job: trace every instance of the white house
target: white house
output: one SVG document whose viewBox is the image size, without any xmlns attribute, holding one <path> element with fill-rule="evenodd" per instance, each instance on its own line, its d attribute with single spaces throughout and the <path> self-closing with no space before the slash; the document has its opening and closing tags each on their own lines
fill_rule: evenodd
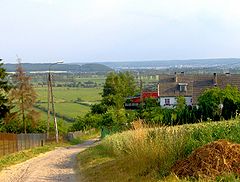
<svg viewBox="0 0 240 182">
<path fill-rule="evenodd" d="M 176 104 L 176 98 L 179 96 L 184 96 L 186 100 L 186 104 L 189 105 L 197 105 L 197 100 L 198 98 L 206 89 L 215 87 L 224 88 L 228 85 L 229 85 L 237 87 L 240 91 L 240 75 L 238 74 L 232 74 L 228 73 L 224 74 L 218 74 L 214 73 L 213 75 L 211 74 L 184 74 L 184 72 L 180 72 L 182 73 L 175 73 L 174 75 L 170 75 L 164 74 L 158 75 L 159 79 L 158 86 L 158 92 L 160 105 L 163 107 L 174 107 Z"/>
<path fill-rule="evenodd" d="M 176 106 L 177 102 L 177 97 L 175 96 L 160 96 L 159 99 L 160 106 L 164 107 L 168 107 L 171 108 L 175 106 Z M 186 105 L 191 106 L 192 106 L 192 98 L 191 96 L 187 96 L 185 97 Z"/>
</svg>

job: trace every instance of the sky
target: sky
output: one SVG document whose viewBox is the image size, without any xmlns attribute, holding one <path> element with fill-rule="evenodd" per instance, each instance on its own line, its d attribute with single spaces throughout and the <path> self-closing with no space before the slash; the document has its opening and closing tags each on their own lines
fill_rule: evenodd
<svg viewBox="0 0 240 182">
<path fill-rule="evenodd" d="M 114 61 L 137 61 L 160 60 L 212 58 L 240 58 L 240 0 L 0 0 L 0 57 L 7 63 L 16 63 L 16 55 L 22 58 L 23 62 L 53 62 L 64 59 L 65 62 L 91 62 Z"/>
</svg>

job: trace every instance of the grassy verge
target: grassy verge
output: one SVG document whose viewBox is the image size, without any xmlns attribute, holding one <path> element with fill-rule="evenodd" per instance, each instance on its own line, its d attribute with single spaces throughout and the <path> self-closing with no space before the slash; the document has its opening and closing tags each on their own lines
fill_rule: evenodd
<svg viewBox="0 0 240 182">
<path fill-rule="evenodd" d="M 53 150 L 57 147 L 67 146 L 70 144 L 68 143 L 60 143 L 58 144 L 54 143 L 50 143 L 40 147 L 33 148 L 31 149 L 25 150 L 15 153 L 3 156 L 4 157 L 0 157 L 0 170 L 1 170 L 6 167 L 23 162 L 31 158 L 38 156 L 39 154 L 47 152 Z"/>
<path fill-rule="evenodd" d="M 80 144 L 86 141 L 87 140 L 99 137 L 100 135 L 100 131 L 98 130 L 90 130 L 88 131 L 83 135 L 77 137 L 71 140 L 70 143 L 72 145 Z"/>
<path fill-rule="evenodd" d="M 83 181 L 110 181 L 188 181 L 188 179 L 179 179 L 173 174 L 171 174 L 171 166 L 178 160 L 187 157 L 192 151 L 201 146 L 210 142 L 220 139 L 226 139 L 240 144 L 240 120 L 234 120 L 232 121 L 216 122 L 195 124 L 172 127 L 150 128 L 141 128 L 137 130 L 128 131 L 110 136 L 106 138 L 97 146 L 80 153 L 78 157 L 80 170 L 83 175 Z M 229 179 L 235 179 L 234 175 L 227 175 L 220 177 L 218 181 Z"/>
</svg>

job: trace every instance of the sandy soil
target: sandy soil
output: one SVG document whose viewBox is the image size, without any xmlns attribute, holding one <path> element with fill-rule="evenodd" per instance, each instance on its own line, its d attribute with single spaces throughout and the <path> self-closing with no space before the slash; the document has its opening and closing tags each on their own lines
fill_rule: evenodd
<svg viewBox="0 0 240 182">
<path fill-rule="evenodd" d="M 56 182 L 54 181 L 74 182 L 79 181 L 78 175 L 74 170 L 76 163 L 76 155 L 90 146 L 97 140 L 95 138 L 94 140 L 90 140 L 82 144 L 77 145 L 68 147 L 62 147 L 38 156 L 38 157 L 33 158 L 22 163 L 6 168 L 0 172 L 0 181 L 3 182 L 42 182 L 51 181 Z"/>
</svg>

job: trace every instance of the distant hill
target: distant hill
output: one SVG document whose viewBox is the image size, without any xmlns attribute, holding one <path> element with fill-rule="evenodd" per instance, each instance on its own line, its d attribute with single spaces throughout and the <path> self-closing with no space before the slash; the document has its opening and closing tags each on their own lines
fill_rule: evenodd
<svg viewBox="0 0 240 182">
<path fill-rule="evenodd" d="M 82 72 L 106 72 L 113 71 L 113 69 L 105 65 L 96 63 L 87 63 L 89 64 L 84 64 L 80 67 Z"/>
<path fill-rule="evenodd" d="M 156 60 L 138 61 L 118 62 L 101 62 L 101 64 L 103 64 L 116 70 L 121 69 L 157 69 L 176 68 L 201 68 L 205 67 L 205 68 L 209 67 L 220 68 L 222 67 L 227 68 L 233 68 L 240 67 L 240 58 L 215 58 L 213 59 L 199 59 L 179 60 Z"/>
<path fill-rule="evenodd" d="M 75 72 L 108 72 L 114 70 L 109 67 L 105 65 L 96 63 L 91 63 L 87 64 L 58 64 L 51 66 L 51 70 L 54 71 L 58 71 Z M 22 65 L 24 69 L 26 72 L 43 71 L 48 71 L 49 69 L 50 64 L 44 63 L 22 63 Z M 8 71 L 6 72 L 15 72 L 17 64 L 4 64 L 4 68 Z"/>
</svg>

